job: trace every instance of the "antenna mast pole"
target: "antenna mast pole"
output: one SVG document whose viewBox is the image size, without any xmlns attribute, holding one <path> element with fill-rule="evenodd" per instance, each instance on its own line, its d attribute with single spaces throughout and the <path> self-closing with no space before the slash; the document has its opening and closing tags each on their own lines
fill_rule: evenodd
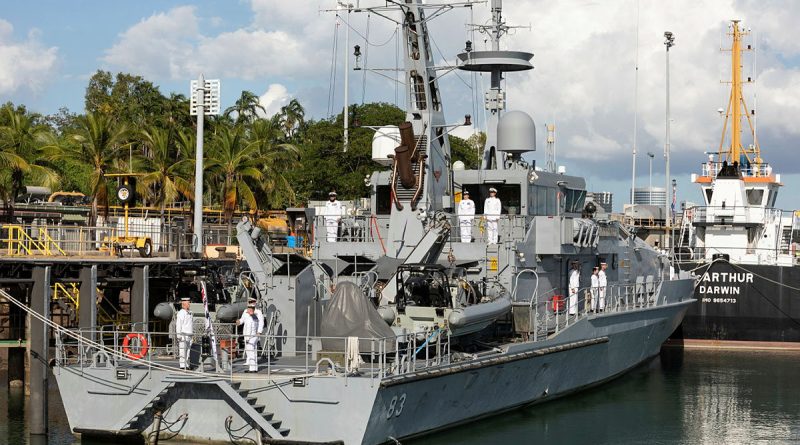
<svg viewBox="0 0 800 445">
<path fill-rule="evenodd" d="M 666 122 L 665 149 L 664 153 L 666 174 L 665 181 L 665 195 L 670 189 L 670 101 L 669 65 L 669 52 L 671 47 L 674 46 L 674 36 L 672 32 L 667 31 L 664 33 L 666 50 Z M 670 248 L 669 239 L 669 228 L 671 224 L 670 205 L 670 199 L 665 199 L 665 239 L 664 248 Z"/>
<path fill-rule="evenodd" d="M 634 107 L 633 143 L 632 152 L 632 178 L 630 196 L 630 202 L 632 206 L 634 202 L 634 194 L 636 178 L 637 137 L 638 129 L 638 100 L 639 48 L 639 1 L 636 0 L 637 15 L 636 28 L 635 68 Z"/>
<path fill-rule="evenodd" d="M 344 107 L 343 118 L 344 122 L 343 145 L 343 151 L 348 153 L 349 145 L 349 73 L 350 69 L 349 58 L 349 42 L 350 34 L 349 15 L 353 5 L 339 2 L 339 5 L 344 8 L 347 8 L 347 15 L 345 21 L 345 35 L 344 56 L 345 60 L 344 75 Z"/>
</svg>

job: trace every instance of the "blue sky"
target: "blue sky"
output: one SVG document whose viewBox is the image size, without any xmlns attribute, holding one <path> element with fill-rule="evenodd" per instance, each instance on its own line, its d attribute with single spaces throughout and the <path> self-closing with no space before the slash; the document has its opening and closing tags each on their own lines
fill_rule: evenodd
<svg viewBox="0 0 800 445">
<path fill-rule="evenodd" d="M 748 56 L 744 70 L 760 80 L 744 92 L 749 101 L 758 93 L 758 131 L 764 157 L 776 167 L 786 185 L 777 205 L 784 208 L 800 208 L 800 165 L 796 160 L 800 110 L 800 26 L 800 2 L 741 0 L 690 1 L 608 0 L 568 0 L 560 1 L 518 0 L 505 2 L 506 17 L 515 24 L 531 27 L 517 30 L 504 41 L 503 47 L 534 52 L 534 71 L 507 75 L 509 109 L 521 109 L 531 114 L 538 124 L 541 150 L 533 156 L 543 164 L 544 123 L 556 122 L 558 159 L 570 172 L 587 176 L 591 190 L 613 191 L 617 210 L 629 195 L 634 117 L 634 72 L 638 23 L 639 101 L 637 127 L 638 162 L 637 185 L 647 184 L 647 150 L 655 153 L 653 183 L 664 183 L 664 29 L 676 33 L 676 45 L 671 52 L 672 124 L 672 171 L 679 184 L 679 200 L 699 201 L 697 189 L 688 179 L 705 158 L 704 151 L 717 147 L 722 122 L 715 110 L 726 105 L 727 87 L 719 83 L 730 75 L 728 55 L 719 51 L 720 42 L 727 46 L 726 21 L 737 17 L 756 33 L 749 38 L 759 47 L 757 68 Z M 333 41 L 344 54 L 344 24 L 336 28 L 337 15 L 318 11 L 336 6 L 333 0 L 132 1 L 32 1 L 6 3 L 0 14 L 0 99 L 27 105 L 31 110 L 51 114 L 64 105 L 76 113 L 83 110 L 83 97 L 88 78 L 98 69 L 141 75 L 160 86 L 162 93 L 187 93 L 189 81 L 201 72 L 208 78 L 221 78 L 223 107 L 232 103 L 243 88 L 258 94 L 269 111 L 274 111 L 295 96 L 313 117 L 320 118 L 342 107 L 342 66 L 338 61 L 335 86 L 330 84 Z M 395 67 L 394 24 L 356 13 L 350 19 L 354 31 L 349 42 L 369 49 L 368 67 Z M 451 63 L 469 37 L 480 50 L 485 40 L 468 32 L 469 10 L 457 10 L 430 23 L 441 65 Z M 477 114 L 474 121 L 482 125 L 481 112 L 475 113 L 475 92 L 485 88 L 486 79 L 447 75 L 440 82 L 449 119 L 456 121 L 467 113 Z M 360 103 L 363 90 L 367 100 L 395 101 L 395 82 L 362 71 L 351 75 L 351 101 Z M 472 21 L 484 22 L 487 8 L 477 5 Z M 370 44 L 364 41 L 369 24 Z M 378 0 L 362 0 L 362 4 L 375 4 Z"/>
</svg>

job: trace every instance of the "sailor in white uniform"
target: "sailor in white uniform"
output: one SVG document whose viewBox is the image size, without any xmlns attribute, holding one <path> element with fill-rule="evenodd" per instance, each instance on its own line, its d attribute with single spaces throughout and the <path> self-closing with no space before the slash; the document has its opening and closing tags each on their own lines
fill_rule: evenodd
<svg viewBox="0 0 800 445">
<path fill-rule="evenodd" d="M 337 199 L 337 195 L 335 191 L 331 191 L 329 194 L 329 201 L 326 203 L 324 217 L 324 221 L 326 229 L 327 239 L 328 242 L 337 242 L 338 229 L 339 223 L 344 210 L 342 204 Z"/>
<path fill-rule="evenodd" d="M 263 316 L 259 317 L 255 312 L 255 303 L 250 303 L 241 318 L 237 321 L 237 325 L 243 325 L 243 329 L 242 334 L 244 335 L 246 363 L 248 367 L 247 373 L 254 373 L 258 371 L 257 354 L 257 350 L 258 338 L 264 326 Z"/>
<path fill-rule="evenodd" d="M 595 313 L 598 309 L 599 293 L 600 288 L 599 281 L 599 267 L 595 266 L 592 271 L 591 282 L 591 311 Z"/>
<path fill-rule="evenodd" d="M 495 188 L 489 188 L 489 198 L 486 199 L 484 205 L 484 214 L 486 219 L 487 243 L 490 244 L 497 244 L 498 240 L 498 223 L 502 209 L 501 201 L 496 197 L 497 191 Z"/>
<path fill-rule="evenodd" d="M 192 342 L 193 330 L 193 314 L 189 311 L 190 303 L 190 298 L 184 296 L 181 300 L 181 308 L 178 312 L 176 318 L 176 331 L 179 349 L 179 367 L 182 369 L 189 369 L 189 363 L 188 357 Z"/>
<path fill-rule="evenodd" d="M 461 242 L 468 243 L 472 241 L 472 228 L 475 212 L 475 206 L 474 201 L 470 200 L 469 191 L 465 190 L 462 193 L 462 198 L 459 204 L 457 211 L 460 227 Z"/>
<path fill-rule="evenodd" d="M 605 299 L 607 288 L 607 278 L 606 274 L 607 264 L 606 262 L 601 262 L 600 267 L 598 274 L 599 293 L 598 308 L 599 311 L 603 311 L 605 307 Z"/>
<path fill-rule="evenodd" d="M 569 285 L 568 283 L 569 290 L 568 313 L 570 315 L 575 315 L 578 311 L 578 293 L 580 286 L 580 279 L 579 262 L 576 261 L 572 263 L 572 270 L 569 277 Z"/>
</svg>

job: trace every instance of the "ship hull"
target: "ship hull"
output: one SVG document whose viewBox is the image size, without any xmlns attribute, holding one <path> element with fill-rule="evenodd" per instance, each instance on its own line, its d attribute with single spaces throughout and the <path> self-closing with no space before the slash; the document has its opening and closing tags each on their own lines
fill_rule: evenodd
<svg viewBox="0 0 800 445">
<path fill-rule="evenodd" d="M 800 340 L 800 266 L 787 267 L 768 265 L 736 265 L 724 260 L 718 260 L 709 266 L 702 263 L 687 263 L 680 265 L 683 270 L 693 270 L 702 277 L 695 290 L 696 303 L 690 307 L 683 322 L 672 338 L 673 342 L 684 340 L 687 345 L 717 345 L 725 343 L 746 347 L 748 341 L 752 347 L 796 347 Z"/>
<path fill-rule="evenodd" d="M 526 405 L 551 400 L 615 378 L 657 354 L 662 344 L 679 324 L 693 300 L 689 299 L 693 282 L 689 279 L 664 283 L 664 304 L 627 311 L 588 315 L 546 341 L 508 343 L 502 352 L 460 362 L 382 378 L 317 375 L 309 377 L 299 386 L 276 375 L 252 377 L 234 375 L 229 379 L 182 376 L 165 371 L 144 368 L 130 369 L 126 381 L 119 381 L 111 368 L 56 366 L 54 371 L 71 426 L 76 433 L 135 431 L 148 438 L 155 428 L 150 408 L 160 403 L 166 407 L 164 418 L 181 429 L 172 439 L 206 443 L 231 441 L 231 429 L 254 425 L 251 408 L 260 406 L 260 415 L 269 410 L 271 421 L 281 420 L 279 427 L 291 430 L 284 439 L 316 443 L 335 441 L 347 444 L 375 444 L 422 435 Z M 223 423 L 229 416 L 233 419 L 229 427 Z M 188 416 L 180 423 L 176 423 L 182 414 Z"/>
</svg>

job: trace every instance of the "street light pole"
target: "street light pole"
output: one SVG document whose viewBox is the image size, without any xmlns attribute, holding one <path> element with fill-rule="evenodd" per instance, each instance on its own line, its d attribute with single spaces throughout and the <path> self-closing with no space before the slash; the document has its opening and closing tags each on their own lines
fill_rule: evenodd
<svg viewBox="0 0 800 445">
<path fill-rule="evenodd" d="M 666 173 L 665 182 L 665 192 L 670 189 L 670 94 L 669 71 L 669 54 L 670 48 L 674 46 L 674 36 L 671 31 L 664 32 L 666 52 L 666 123 L 665 146 L 664 152 Z M 665 240 L 664 247 L 669 249 L 669 228 L 671 224 L 671 220 L 669 211 L 670 207 L 668 198 L 665 201 Z"/>
<path fill-rule="evenodd" d="M 203 230 L 202 226 L 203 208 L 203 162 L 204 158 L 203 147 L 204 121 L 205 109 L 204 110 L 205 81 L 204 77 L 201 73 L 197 81 L 197 87 L 193 93 L 196 97 L 197 123 L 195 173 L 194 208 L 193 229 L 194 233 L 193 240 L 193 252 L 202 256 L 203 247 L 202 236 Z"/>
</svg>

